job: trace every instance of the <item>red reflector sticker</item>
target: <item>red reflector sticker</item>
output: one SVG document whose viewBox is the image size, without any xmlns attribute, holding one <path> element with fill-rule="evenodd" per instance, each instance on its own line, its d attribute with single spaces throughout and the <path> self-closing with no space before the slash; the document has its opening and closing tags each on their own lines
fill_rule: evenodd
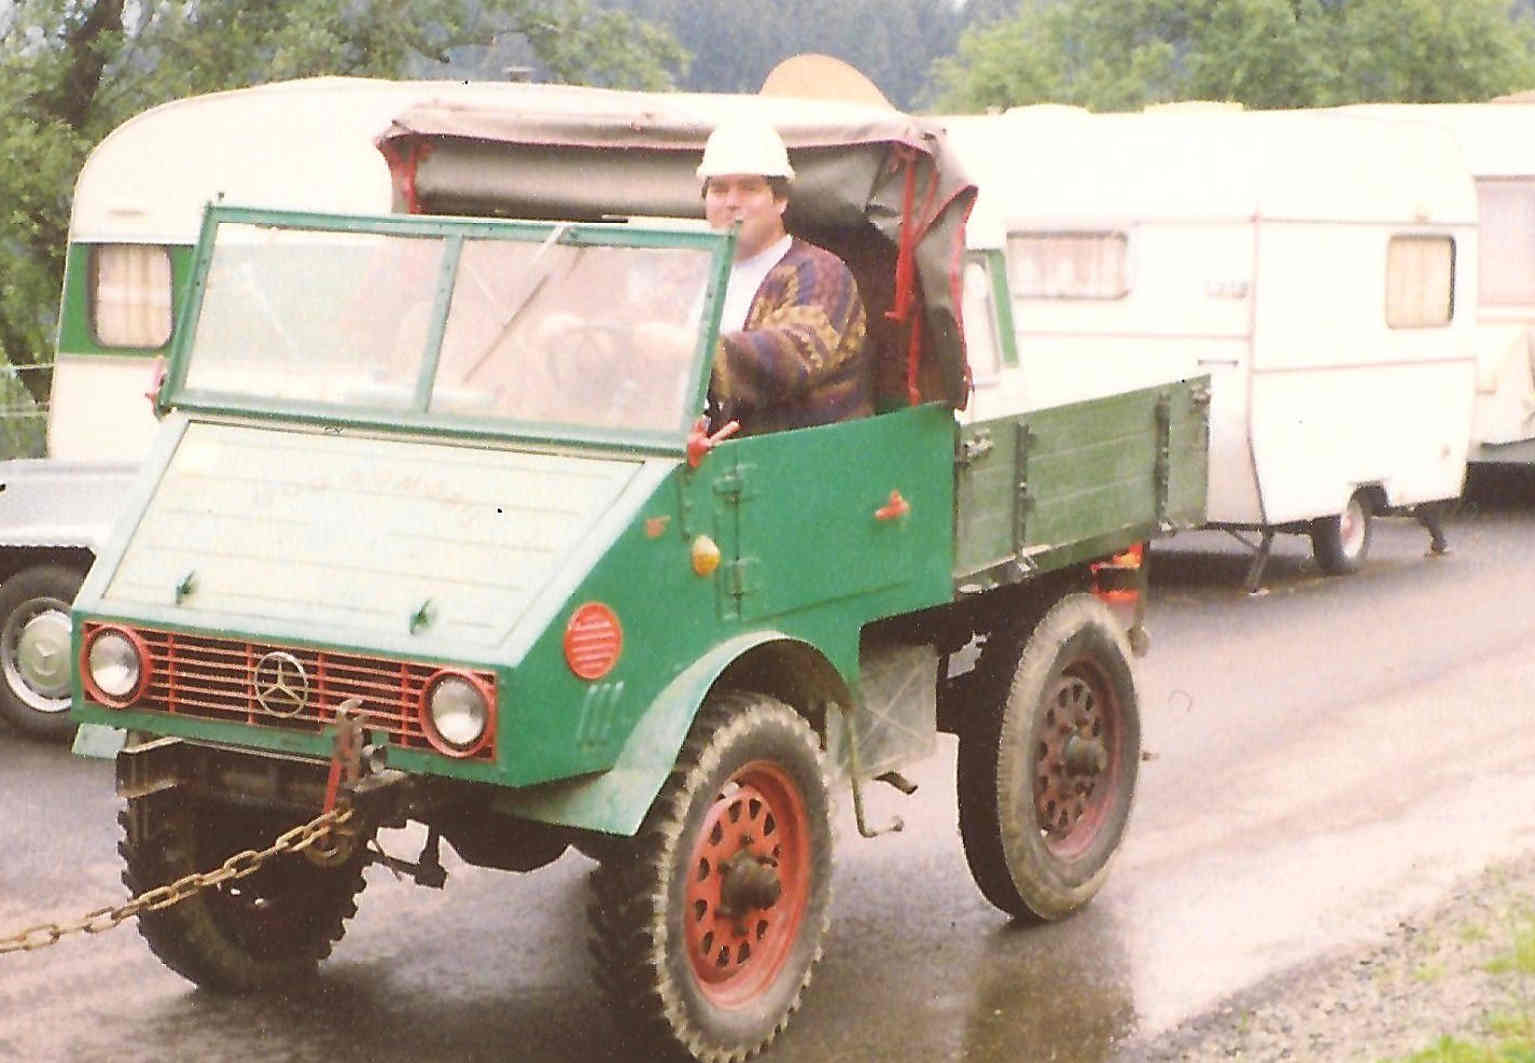
<svg viewBox="0 0 1535 1063">
<path fill-rule="evenodd" d="M 596 680 L 607 674 L 615 665 L 622 650 L 622 632 L 617 617 L 609 607 L 603 604 L 592 602 L 579 607 L 569 621 L 564 638 L 564 647 L 567 663 L 575 675 L 584 680 Z"/>
</svg>

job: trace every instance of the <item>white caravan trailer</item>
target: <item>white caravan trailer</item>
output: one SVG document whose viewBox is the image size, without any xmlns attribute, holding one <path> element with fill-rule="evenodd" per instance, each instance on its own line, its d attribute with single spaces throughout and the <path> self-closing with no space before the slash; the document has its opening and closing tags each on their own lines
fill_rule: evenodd
<svg viewBox="0 0 1535 1063">
<path fill-rule="evenodd" d="M 1470 462 L 1490 464 L 1535 464 L 1535 280 L 1535 126 L 1535 103 L 1494 102 L 1490 103 L 1357 105 L 1346 110 L 1432 123 L 1453 132 L 1476 185 L 1479 212 L 1477 382 Z"/>
<path fill-rule="evenodd" d="M 345 212 L 387 212 L 391 205 L 388 167 L 373 142 L 394 116 L 412 105 L 433 99 L 496 101 L 538 89 L 528 85 L 322 77 L 275 83 L 173 101 L 142 113 L 117 128 L 94 149 L 79 174 L 74 195 L 48 439 L 49 455 L 64 460 L 136 458 L 147 446 L 155 424 L 144 396 L 154 356 L 167 349 L 192 247 L 196 242 L 205 204 L 216 199 L 266 207 Z"/>
<path fill-rule="evenodd" d="M 147 397 L 155 356 L 168 349 L 206 202 L 222 197 L 245 204 L 324 211 L 388 212 L 392 181 L 374 140 L 408 106 L 430 100 L 508 100 L 539 87 L 514 83 L 400 82 L 328 77 L 277 83 L 173 101 L 135 116 L 108 135 L 90 154 L 78 178 L 74 195 L 44 459 L 0 462 L 0 717 L 34 735 L 69 735 L 68 607 L 156 428 Z"/>
<path fill-rule="evenodd" d="M 1018 401 L 1003 391 L 1022 387 L 1026 406 L 1044 406 L 1208 372 L 1212 378 L 1208 516 L 1212 527 L 1263 532 L 1247 582 L 1256 590 L 1275 531 L 1308 533 L 1323 569 L 1340 573 L 1358 568 L 1369 545 L 1371 514 L 1416 510 L 1443 546 L 1427 504 L 1456 497 L 1463 487 L 1472 414 L 1477 200 L 1453 138 L 1430 126 L 1334 112 L 1246 112 L 1214 106 L 1104 116 L 1054 105 L 950 119 L 951 141 L 982 190 L 970 223 L 976 241 L 989 231 L 1006 244 L 1012 315 L 1024 373 L 999 375 L 993 387 L 978 373 L 977 414 Z"/>
</svg>

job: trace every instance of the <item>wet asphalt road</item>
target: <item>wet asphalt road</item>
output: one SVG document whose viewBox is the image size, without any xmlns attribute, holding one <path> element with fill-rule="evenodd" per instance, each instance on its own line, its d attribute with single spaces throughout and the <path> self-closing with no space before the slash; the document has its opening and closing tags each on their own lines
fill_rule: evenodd
<svg viewBox="0 0 1535 1063">
<path fill-rule="evenodd" d="M 1375 934 L 1464 875 L 1535 848 L 1535 603 L 1535 491 L 1523 483 L 1508 506 L 1487 495 L 1448 522 L 1453 554 L 1425 560 L 1426 534 L 1410 521 L 1379 521 L 1366 571 L 1342 580 L 1316 574 L 1305 539 L 1280 537 L 1264 596 L 1241 592 L 1246 560 L 1234 542 L 1214 532 L 1180 537 L 1155 547 L 1151 654 L 1138 664 L 1147 759 L 1129 835 L 1105 891 L 1087 910 L 1059 925 L 1016 929 L 989 907 L 970 882 L 954 825 L 952 741 L 909 774 L 922 785 L 913 799 L 876 789 L 871 818 L 904 817 L 907 831 L 871 841 L 858 838 L 845 795 L 839 809 L 834 915 L 823 960 L 802 1010 L 768 1058 L 810 1063 L 863 1060 L 1135 1061 L 1137 1045 L 1266 975 Z M 437 1060 L 628 1061 L 622 1033 L 601 1010 L 585 967 L 584 879 L 592 864 L 575 852 L 526 877 L 450 864 L 446 890 L 423 890 L 372 867 L 358 916 L 317 982 L 285 996 L 228 1000 L 200 992 L 159 966 L 130 926 L 25 955 L 0 956 L 0 1061 L 288 1060 L 333 1063 Z M 110 766 L 0 733 L 0 934 L 121 901 Z M 414 833 L 392 832 L 385 847 L 411 858 Z"/>
</svg>

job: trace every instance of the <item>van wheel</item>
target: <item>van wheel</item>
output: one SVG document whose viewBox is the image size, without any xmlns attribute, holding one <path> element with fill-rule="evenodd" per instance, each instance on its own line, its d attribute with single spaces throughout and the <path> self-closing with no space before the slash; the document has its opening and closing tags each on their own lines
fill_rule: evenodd
<svg viewBox="0 0 1535 1063">
<path fill-rule="evenodd" d="M 71 695 L 70 606 L 84 580 L 81 571 L 51 562 L 22 569 L 0 584 L 0 716 L 26 735 L 54 741 L 69 741 L 76 726 L 69 713 Z"/>
<path fill-rule="evenodd" d="M 1309 529 L 1315 557 L 1321 569 L 1330 574 L 1348 574 L 1358 571 L 1367 556 L 1372 530 L 1372 518 L 1369 500 L 1363 492 L 1356 491 L 1350 498 L 1343 512 L 1337 516 L 1314 519 L 1310 524 Z"/>
<path fill-rule="evenodd" d="M 1023 640 L 997 640 L 1006 650 L 985 663 L 993 680 L 989 696 L 972 705 L 960 728 L 957 785 L 961 839 L 974 880 L 987 900 L 1016 919 L 1029 922 L 1063 919 L 1089 902 L 1103 884 L 1129 818 L 1140 759 L 1140 723 L 1127 643 L 1111 611 L 1092 595 L 1077 593 L 1061 598 Z"/>
<path fill-rule="evenodd" d="M 655 1058 L 686 1058 L 713 1063 L 742 1060 L 765 1048 L 783 1029 L 810 981 L 830 914 L 831 851 L 828 792 L 815 733 L 791 707 L 764 695 L 732 692 L 699 713 L 673 771 L 631 845 L 630 859 L 606 861 L 592 872 L 589 911 L 596 978 L 629 1033 L 638 1033 Z"/>
</svg>

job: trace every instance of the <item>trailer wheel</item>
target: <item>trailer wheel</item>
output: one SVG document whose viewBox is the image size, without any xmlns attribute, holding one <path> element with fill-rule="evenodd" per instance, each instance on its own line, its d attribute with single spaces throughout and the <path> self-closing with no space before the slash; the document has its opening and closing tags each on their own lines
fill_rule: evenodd
<svg viewBox="0 0 1535 1063">
<path fill-rule="evenodd" d="M 139 930 L 160 962 L 192 982 L 215 992 L 244 993 L 287 987 L 310 976 L 344 934 L 346 920 L 356 913 L 355 897 L 366 885 L 361 872 L 365 846 L 359 844 L 350 859 L 336 867 L 321 867 L 301 854 L 280 854 L 251 875 L 208 888 L 164 909 L 140 914 Z M 296 823 L 289 817 L 217 803 L 174 790 L 131 799 L 119 818 L 125 835 L 118 849 L 126 864 L 121 879 L 133 896 L 191 874 L 216 870 L 229 856 L 247 849 L 261 851 Z"/>
<path fill-rule="evenodd" d="M 655 1055 L 721 1063 L 746 1059 L 768 1045 L 784 1027 L 810 981 L 830 914 L 831 842 L 828 793 L 815 734 L 799 714 L 771 697 L 731 692 L 699 713 L 672 773 L 631 845 L 628 859 L 606 861 L 592 873 L 589 912 L 597 979 L 628 1032 L 638 1034 Z"/>
<path fill-rule="evenodd" d="M 68 741 L 76 726 L 68 711 L 71 699 L 70 606 L 83 580 L 83 573 L 67 566 L 50 563 L 24 568 L 0 584 L 0 715 L 24 734 L 53 741 Z"/>
<path fill-rule="evenodd" d="M 993 681 L 988 696 L 972 706 L 960 728 L 957 785 L 962 844 L 973 876 L 983 895 L 999 909 L 1022 921 L 1061 919 L 1087 904 L 1103 885 L 1129 817 L 1139 765 L 1140 723 L 1128 647 L 1111 612 L 1090 594 L 1070 594 L 1056 603 L 1024 638 L 1000 638 L 992 659 L 982 661 Z"/>
<path fill-rule="evenodd" d="M 1367 554 L 1372 532 L 1372 516 L 1368 497 L 1361 491 L 1356 491 L 1350 498 L 1343 512 L 1335 516 L 1314 519 L 1310 524 L 1309 530 L 1315 558 L 1322 570 L 1330 574 L 1348 574 L 1356 572 L 1362 566 Z"/>
</svg>

